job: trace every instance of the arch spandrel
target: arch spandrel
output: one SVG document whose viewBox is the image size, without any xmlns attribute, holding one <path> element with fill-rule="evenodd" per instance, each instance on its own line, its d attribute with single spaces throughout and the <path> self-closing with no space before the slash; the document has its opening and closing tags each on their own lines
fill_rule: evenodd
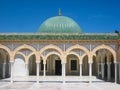
<svg viewBox="0 0 120 90">
<path fill-rule="evenodd" d="M 77 44 L 77 45 L 72 46 L 67 49 L 66 52 L 67 53 L 68 53 L 75 49 L 79 49 L 85 52 L 86 54 L 87 56 L 88 54 L 88 61 L 91 62 L 91 52 L 85 47 Z"/>
<path fill-rule="evenodd" d="M 23 57 L 26 63 L 26 56 L 21 52 L 17 52 L 16 55 L 18 54 L 22 56 L 23 56 Z M 15 57 L 14 56 L 14 58 L 15 58 Z"/>
<path fill-rule="evenodd" d="M 14 52 L 13 55 L 14 57 L 15 55 L 19 50 L 24 49 L 28 49 L 35 53 L 36 52 L 35 48 L 32 47 L 32 46 L 24 44 L 25 45 L 18 46 L 20 47 L 15 48 L 13 52 Z"/>
<path fill-rule="evenodd" d="M 77 56 L 78 60 L 79 58 L 79 63 L 81 63 L 81 56 L 78 54 L 74 52 L 69 52 L 68 54 L 67 52 L 67 56 L 72 54 L 73 55 Z"/>
<path fill-rule="evenodd" d="M 54 51 L 49 53 L 45 56 L 45 60 L 51 55 L 55 55 L 59 56 L 62 61 L 62 58 L 60 54 L 56 52 L 55 53 Z"/>
<path fill-rule="evenodd" d="M 79 59 L 80 57 L 80 55 L 74 52 L 71 52 L 67 53 L 67 56 L 71 54 L 72 54 L 78 57 Z"/>
<path fill-rule="evenodd" d="M 89 54 L 89 50 L 83 46 L 81 46 L 77 44 L 77 45 L 72 46 L 67 49 L 66 52 L 68 53 L 73 50 L 75 49 L 79 49 L 84 51 L 85 53 Z"/>
<path fill-rule="evenodd" d="M 0 49 L 5 49 L 3 50 L 7 51 L 8 54 L 10 58 L 10 60 L 8 61 L 13 62 L 13 60 L 12 55 L 13 57 L 13 52 L 11 51 L 10 50 L 7 46 L 0 44 Z"/>
<path fill-rule="evenodd" d="M 81 58 L 81 63 L 82 65 L 83 61 L 84 58 L 87 54 L 86 53 L 82 55 Z"/>
<path fill-rule="evenodd" d="M 9 48 L 8 47 L 1 44 L 0 45 L 0 49 L 3 49 L 7 51 L 10 56 L 11 54 L 11 52 Z"/>
<path fill-rule="evenodd" d="M 45 51 L 49 49 L 53 49 L 58 51 L 62 56 L 63 54 L 63 53 L 62 49 L 55 45 L 51 44 L 49 45 L 48 45 L 42 48 L 39 52 L 40 55 Z"/>
<path fill-rule="evenodd" d="M 118 49 L 117 54 L 117 59 L 119 63 L 120 61 L 120 49 Z"/>
<path fill-rule="evenodd" d="M 63 63 L 63 60 L 60 54 L 56 52 L 55 53 L 54 51 L 49 53 L 45 56 L 44 57 L 44 61 L 46 61 L 49 56 L 53 55 L 57 55 Z"/>
</svg>

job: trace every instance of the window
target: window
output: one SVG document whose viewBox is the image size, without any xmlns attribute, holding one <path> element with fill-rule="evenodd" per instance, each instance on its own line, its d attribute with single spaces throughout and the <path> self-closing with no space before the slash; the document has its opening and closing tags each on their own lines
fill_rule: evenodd
<svg viewBox="0 0 120 90">
<path fill-rule="evenodd" d="M 71 60 L 71 70 L 77 70 L 77 60 Z"/>
</svg>

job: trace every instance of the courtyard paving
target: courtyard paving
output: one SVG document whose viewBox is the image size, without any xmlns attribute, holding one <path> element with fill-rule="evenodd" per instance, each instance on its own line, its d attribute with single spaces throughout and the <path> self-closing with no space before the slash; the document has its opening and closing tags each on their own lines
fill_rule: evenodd
<svg viewBox="0 0 120 90">
<path fill-rule="evenodd" d="M 45 78 L 44 77 L 40 77 L 39 80 L 40 81 L 38 85 L 36 82 L 36 77 L 34 76 L 31 76 L 27 77 L 14 77 L 14 83 L 11 84 L 10 82 L 10 78 L 2 79 L 0 81 L 0 90 L 120 90 L 120 84 L 116 84 L 111 82 L 105 82 L 102 80 L 98 79 L 94 77 L 92 77 L 92 84 L 90 84 L 88 83 L 89 79 L 89 77 L 85 77 L 81 78 L 77 77 L 66 77 L 66 83 L 62 83 L 62 81 L 59 81 L 63 78 L 59 77 L 54 77 L 49 76 Z"/>
<path fill-rule="evenodd" d="M 8 82 L 0 82 L 0 90 L 120 90 L 120 84 L 110 83 L 111 82 L 106 82 L 98 83 L 100 82 L 95 83 L 95 82 L 91 84 L 87 83 L 64 83 L 66 84 L 60 83 L 49 83 L 51 82 L 45 83 L 40 83 L 38 84 L 34 82 L 15 82 L 12 84 Z"/>
</svg>

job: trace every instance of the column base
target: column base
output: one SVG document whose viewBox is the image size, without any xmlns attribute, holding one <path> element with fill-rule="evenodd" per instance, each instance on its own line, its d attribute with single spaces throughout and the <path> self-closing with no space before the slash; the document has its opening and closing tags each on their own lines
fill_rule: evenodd
<svg viewBox="0 0 120 90">
<path fill-rule="evenodd" d="M 64 84 L 67 82 L 63 81 L 63 85 Z"/>
<path fill-rule="evenodd" d="M 65 76 L 61 77 L 63 78 L 62 82 L 63 82 L 64 85 L 66 83 L 65 78 Z"/>
<path fill-rule="evenodd" d="M 36 84 L 39 84 L 39 81 L 37 81 Z"/>
<path fill-rule="evenodd" d="M 11 84 L 15 82 L 11 81 L 10 81 Z"/>
<path fill-rule="evenodd" d="M 90 77 L 89 84 L 92 84 L 92 79 Z"/>
</svg>

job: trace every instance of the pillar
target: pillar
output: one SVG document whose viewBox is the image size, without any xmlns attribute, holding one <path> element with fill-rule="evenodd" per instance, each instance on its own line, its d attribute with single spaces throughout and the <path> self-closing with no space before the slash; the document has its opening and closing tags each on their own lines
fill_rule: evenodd
<svg viewBox="0 0 120 90">
<path fill-rule="evenodd" d="M 5 73 L 6 75 L 5 71 L 6 73 L 6 63 L 3 63 L 3 69 L 2 78 L 5 78 Z"/>
<path fill-rule="evenodd" d="M 9 61 L 9 76 L 11 76 L 11 63 Z"/>
<path fill-rule="evenodd" d="M 107 71 L 107 80 L 110 81 L 111 77 L 111 63 L 109 62 L 107 62 L 107 68 L 108 66 Z"/>
<path fill-rule="evenodd" d="M 29 69 L 28 64 L 25 64 L 25 68 L 27 73 L 27 76 L 29 76 Z"/>
<path fill-rule="evenodd" d="M 89 66 L 89 79 L 90 77 L 89 82 L 91 85 L 92 81 L 92 63 L 90 61 Z"/>
<path fill-rule="evenodd" d="M 98 78 L 100 75 L 100 63 L 98 63 Z"/>
<path fill-rule="evenodd" d="M 36 73 L 37 77 L 37 81 L 35 82 L 39 83 L 39 62 L 36 62 L 37 73 L 36 71 L 37 75 Z"/>
<path fill-rule="evenodd" d="M 115 67 L 115 83 L 117 83 L 117 62 L 114 63 Z M 120 68 L 119 67 L 119 69 L 120 69 Z M 120 77 L 119 76 L 119 78 L 120 78 Z"/>
<path fill-rule="evenodd" d="M 65 74 L 66 76 L 65 69 L 65 63 L 62 63 L 62 73 L 63 83 L 65 83 Z"/>
<path fill-rule="evenodd" d="M 103 80 L 104 78 L 104 63 L 101 63 L 101 74 Z"/>
<path fill-rule="evenodd" d="M 119 68 L 118 66 L 119 70 L 119 84 L 120 82 L 120 61 L 118 64 Z"/>
<path fill-rule="evenodd" d="M 44 65 L 43 68 L 44 66 L 43 70 L 44 68 L 43 75 L 45 78 L 46 74 L 46 63 L 42 64 Z"/>
<path fill-rule="evenodd" d="M 14 66 L 14 62 L 10 62 L 11 70 L 11 80 L 10 78 L 11 81 L 9 82 L 13 83 L 13 78 Z"/>
<path fill-rule="evenodd" d="M 80 64 L 80 77 L 82 77 L 82 64 Z"/>
</svg>

